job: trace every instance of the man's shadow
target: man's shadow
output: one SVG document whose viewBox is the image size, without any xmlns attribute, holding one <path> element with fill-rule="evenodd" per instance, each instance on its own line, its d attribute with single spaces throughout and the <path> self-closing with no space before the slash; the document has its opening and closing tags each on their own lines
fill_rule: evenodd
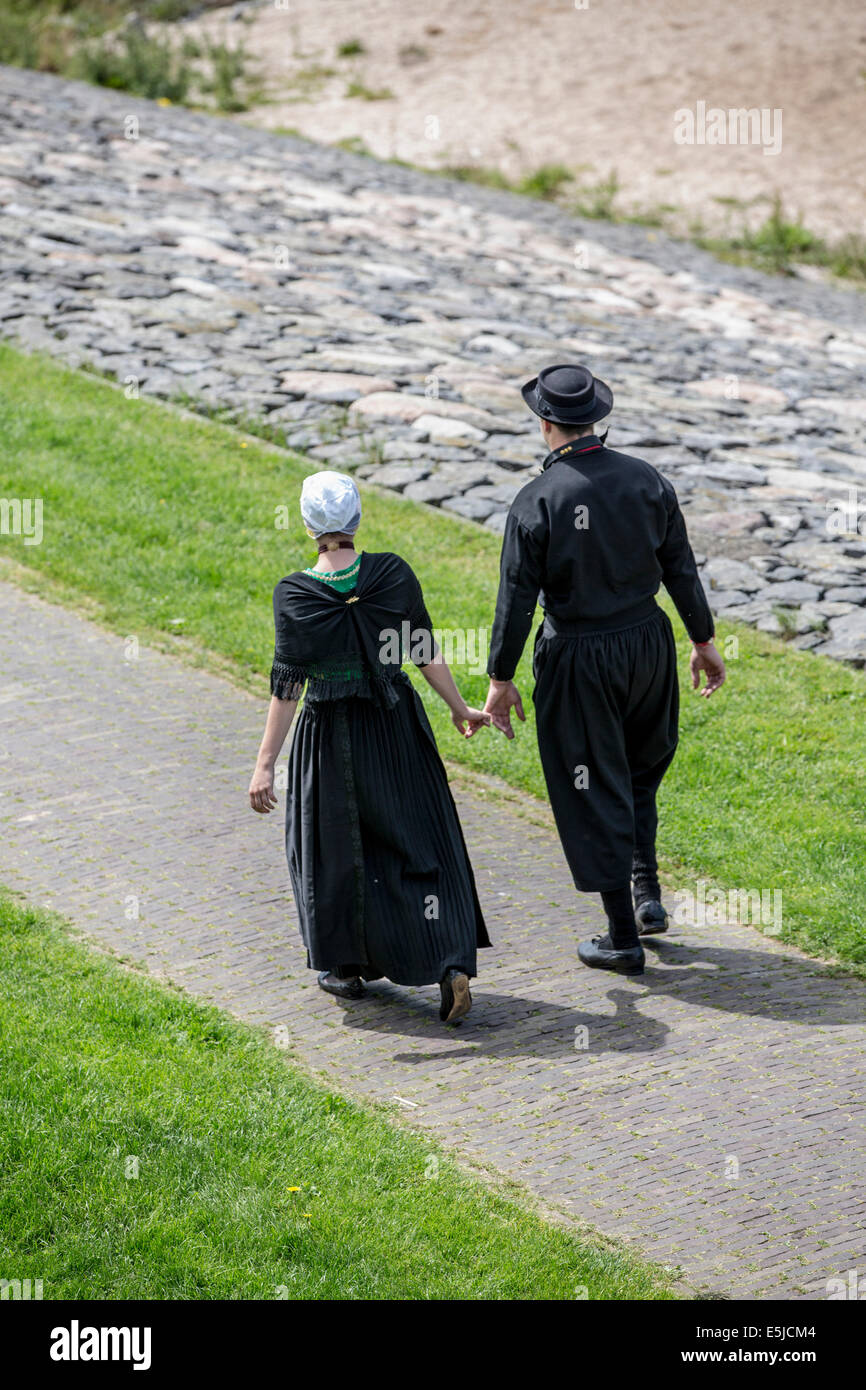
<svg viewBox="0 0 866 1390">
<path fill-rule="evenodd" d="M 652 1052 L 663 1048 L 671 1026 L 641 1011 L 641 1004 L 653 996 L 664 995 L 690 1006 L 805 1026 L 832 1027 L 866 1025 L 866 987 L 860 982 L 816 962 L 764 950 L 680 941 L 667 938 L 644 938 L 648 964 L 644 975 L 627 984 L 614 975 L 596 972 L 600 995 L 614 1011 L 591 1012 L 572 1004 L 487 992 L 478 981 L 473 986 L 473 1009 L 457 1027 L 447 1027 L 438 1020 L 438 992 L 414 993 L 383 981 L 370 985 L 367 999 L 347 1008 L 344 1021 L 347 1028 L 429 1040 L 432 1047 L 395 1055 L 395 1060 L 416 1064 L 441 1058 L 530 1056 L 565 1059 L 568 1055 Z M 560 993 L 568 999 L 569 975 L 558 975 Z M 584 970 L 575 960 L 574 973 Z"/>
<path fill-rule="evenodd" d="M 866 984 L 834 967 L 780 952 L 681 940 L 671 936 L 643 938 L 648 963 L 642 981 L 653 994 L 666 994 L 686 1004 L 779 1022 L 828 1026 L 866 1026 Z"/>
</svg>

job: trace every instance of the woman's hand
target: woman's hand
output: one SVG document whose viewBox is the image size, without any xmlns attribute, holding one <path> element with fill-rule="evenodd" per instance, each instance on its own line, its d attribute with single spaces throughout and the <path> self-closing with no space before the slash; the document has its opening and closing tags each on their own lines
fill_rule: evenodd
<svg viewBox="0 0 866 1390">
<path fill-rule="evenodd" d="M 490 716 L 481 710 L 468 706 L 464 701 L 458 706 L 451 709 L 451 716 L 453 724 L 464 737 L 472 737 L 481 727 L 488 726 L 491 721 Z M 468 724 L 468 728 L 463 726 Z"/>
<path fill-rule="evenodd" d="M 274 766 L 257 764 L 249 788 L 250 807 L 258 813 L 267 814 L 278 804 L 274 791 Z"/>
</svg>

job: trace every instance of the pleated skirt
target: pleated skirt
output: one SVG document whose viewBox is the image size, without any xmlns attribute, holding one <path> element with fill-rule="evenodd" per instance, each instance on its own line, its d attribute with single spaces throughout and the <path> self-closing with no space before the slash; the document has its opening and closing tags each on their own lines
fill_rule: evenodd
<svg viewBox="0 0 866 1390">
<path fill-rule="evenodd" d="M 306 703 L 300 712 L 290 754 L 285 849 L 309 967 L 409 985 L 437 984 L 451 965 L 476 975 L 476 947 L 490 945 L 458 816 L 424 707 L 407 678 L 398 683 L 398 702 L 390 709 L 361 698 Z"/>
</svg>

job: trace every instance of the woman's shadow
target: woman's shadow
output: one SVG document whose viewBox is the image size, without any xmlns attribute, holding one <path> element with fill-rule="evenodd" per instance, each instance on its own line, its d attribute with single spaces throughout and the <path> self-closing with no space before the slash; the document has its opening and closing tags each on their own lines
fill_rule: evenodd
<svg viewBox="0 0 866 1390">
<path fill-rule="evenodd" d="M 528 1056 L 546 1058 L 604 1052 L 647 1052 L 662 1047 L 669 1025 L 641 1014 L 638 1007 L 640 996 L 623 987 L 607 990 L 606 997 L 615 1011 L 594 1013 L 567 1004 L 488 992 L 482 989 L 474 989 L 472 1013 L 459 1024 L 449 1028 L 438 1019 L 438 992 L 413 993 L 382 982 L 371 990 L 366 1001 L 348 1008 L 343 1022 L 351 1029 L 419 1038 L 429 1042 L 432 1048 L 396 1053 L 393 1060 L 414 1064 L 481 1055 L 488 1057 Z"/>
<path fill-rule="evenodd" d="M 394 1060 L 415 1063 L 477 1055 L 492 1057 L 525 1056 L 563 1058 L 574 1053 L 643 1053 L 662 1049 L 672 1026 L 641 1011 L 641 1004 L 654 996 L 666 996 L 686 1005 L 755 1018 L 821 1028 L 866 1025 L 866 985 L 832 967 L 780 952 L 655 938 L 645 940 L 647 967 L 644 976 L 628 984 L 598 972 L 600 990 L 613 1011 L 590 1012 L 572 1004 L 487 992 L 482 982 L 474 987 L 472 1012 L 458 1027 L 445 1029 L 438 1017 L 438 997 L 432 989 L 423 993 L 406 990 L 383 981 L 371 986 L 366 1000 L 347 1008 L 344 1021 L 348 1028 L 429 1040 L 432 1047 L 395 1055 Z M 560 993 L 568 997 L 569 976 L 558 974 Z M 575 960 L 574 973 L 585 971 Z"/>
</svg>

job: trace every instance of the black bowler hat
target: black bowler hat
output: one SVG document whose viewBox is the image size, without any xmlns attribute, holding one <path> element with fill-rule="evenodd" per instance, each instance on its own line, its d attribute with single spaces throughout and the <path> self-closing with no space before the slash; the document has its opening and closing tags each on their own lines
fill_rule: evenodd
<svg viewBox="0 0 866 1390">
<path fill-rule="evenodd" d="M 537 376 L 522 386 L 523 398 L 531 410 L 540 417 L 555 423 L 584 424 L 596 422 L 609 414 L 613 404 L 613 393 L 607 384 L 593 376 L 590 370 L 580 365 L 554 365 L 542 369 Z"/>
</svg>

